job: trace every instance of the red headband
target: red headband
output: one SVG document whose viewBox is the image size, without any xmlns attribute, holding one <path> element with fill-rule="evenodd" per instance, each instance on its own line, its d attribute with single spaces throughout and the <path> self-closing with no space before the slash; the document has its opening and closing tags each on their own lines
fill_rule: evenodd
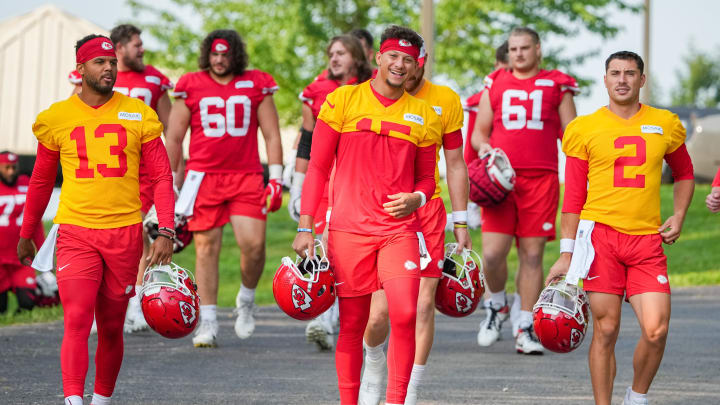
<svg viewBox="0 0 720 405">
<path fill-rule="evenodd" d="M 220 53 L 228 53 L 230 49 L 229 42 L 226 40 L 221 38 L 217 38 L 212 42 L 211 47 L 211 52 Z"/>
<path fill-rule="evenodd" d="M 393 50 L 405 53 L 413 57 L 417 61 L 420 54 L 420 49 L 405 39 L 391 38 L 382 43 L 379 52 L 382 53 Z"/>
<path fill-rule="evenodd" d="M 18 161 L 18 156 L 15 154 L 11 152 L 7 152 L 5 153 L 1 153 L 0 156 L 0 164 L 16 164 Z"/>
<path fill-rule="evenodd" d="M 111 57 L 116 57 L 115 49 L 111 41 L 104 37 L 97 37 L 86 42 L 76 51 L 76 63 L 80 64 L 97 57 L 102 57 L 106 56 Z"/>
</svg>

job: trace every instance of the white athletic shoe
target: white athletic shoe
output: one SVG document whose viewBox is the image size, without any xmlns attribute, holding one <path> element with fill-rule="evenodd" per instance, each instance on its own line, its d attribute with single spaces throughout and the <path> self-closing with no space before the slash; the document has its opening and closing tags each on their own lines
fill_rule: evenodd
<svg viewBox="0 0 720 405">
<path fill-rule="evenodd" d="M 139 300 L 136 295 L 135 297 L 130 298 L 127 310 L 123 329 L 125 333 L 132 333 L 150 329 L 146 321 L 143 314 Z"/>
<path fill-rule="evenodd" d="M 486 319 L 481 322 L 477 338 L 477 342 L 479 346 L 487 347 L 491 345 L 496 341 L 500 339 L 500 332 L 503 322 L 509 317 L 509 309 L 507 305 L 505 305 L 498 310 L 493 309 L 491 301 L 486 309 Z"/>
<path fill-rule="evenodd" d="M 416 405 L 417 401 L 417 394 L 418 394 L 416 385 L 408 384 L 407 392 L 406 393 L 405 400 L 403 405 Z"/>
<path fill-rule="evenodd" d="M 516 292 L 513 296 L 513 301 L 510 307 L 510 321 L 511 321 L 513 337 L 517 338 L 518 331 L 519 327 L 519 320 L 521 309 L 521 300 L 519 295 Z"/>
<path fill-rule="evenodd" d="M 217 347 L 217 341 L 218 325 L 217 320 L 202 320 L 201 318 L 200 323 L 195 332 L 194 336 L 192 340 L 195 347 L 208 347 L 212 348 Z"/>
<path fill-rule="evenodd" d="M 468 219 L 467 224 L 469 229 L 473 230 L 478 228 L 481 226 L 482 222 L 480 208 L 478 205 L 473 202 L 468 202 L 467 207 Z"/>
<path fill-rule="evenodd" d="M 358 405 L 378 405 L 382 394 L 385 389 L 384 379 L 387 372 L 385 355 L 378 361 L 369 361 L 366 356 L 363 363 L 365 365 L 362 376 L 358 400 Z"/>
<path fill-rule="evenodd" d="M 628 387 L 623 401 L 623 405 L 648 405 L 649 403 L 647 399 L 648 398 L 636 399 L 632 400 L 630 397 L 632 387 Z"/>
<path fill-rule="evenodd" d="M 252 336 L 255 329 L 255 318 L 254 316 L 257 310 L 257 306 L 253 303 L 249 303 L 236 299 L 236 307 L 234 312 L 237 316 L 234 328 L 237 336 L 241 339 L 246 339 Z"/>
<path fill-rule="evenodd" d="M 332 335 L 332 327 L 322 320 L 321 317 L 314 319 L 308 323 L 305 333 L 308 343 L 315 343 L 320 351 L 329 351 L 333 349 L 334 345 L 334 339 Z"/>
<path fill-rule="evenodd" d="M 531 325 L 527 328 L 518 330 L 515 347 L 517 352 L 523 354 L 544 354 L 544 348 L 537 338 Z"/>
</svg>

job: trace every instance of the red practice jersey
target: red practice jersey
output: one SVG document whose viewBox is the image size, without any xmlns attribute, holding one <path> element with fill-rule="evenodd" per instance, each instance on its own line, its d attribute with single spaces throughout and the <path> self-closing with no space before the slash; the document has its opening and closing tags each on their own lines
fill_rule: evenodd
<svg viewBox="0 0 720 405">
<path fill-rule="evenodd" d="M 464 111 L 468 112 L 468 125 L 465 140 L 464 158 L 467 165 L 469 164 L 474 160 L 478 158 L 478 151 L 473 148 L 471 143 L 471 139 L 477 116 L 479 103 L 483 92 L 483 90 L 481 90 L 467 99 L 463 106 Z"/>
<path fill-rule="evenodd" d="M 20 175 L 13 186 L 9 186 L 0 181 L 0 264 L 19 264 L 19 260 L 17 254 L 17 249 L 23 217 L 23 213 L 30 178 L 25 175 Z M 33 240 L 39 249 L 44 239 L 42 225 L 38 225 L 36 231 L 33 235 Z"/>
<path fill-rule="evenodd" d="M 278 88 L 272 76 L 259 70 L 247 70 L 241 75 L 235 76 L 229 83 L 224 85 L 213 80 L 207 71 L 194 72 L 183 75 L 178 82 L 173 95 L 183 100 L 191 112 L 191 134 L 187 169 L 203 172 L 225 173 L 236 172 L 263 172 L 259 159 L 257 133 L 258 125 L 257 110 L 260 103 L 265 97 L 274 93 Z"/>
<path fill-rule="evenodd" d="M 146 65 L 142 72 L 130 71 L 118 71 L 116 81 L 113 90 L 133 98 L 138 98 L 142 100 L 154 110 L 156 110 L 158 101 L 166 91 L 174 87 L 173 83 L 163 74 L 151 65 Z M 78 85 L 82 84 L 82 77 L 76 69 L 69 74 L 68 79 L 71 84 Z"/>
<path fill-rule="evenodd" d="M 557 139 L 563 137 L 558 108 L 565 92 L 579 93 L 575 79 L 557 70 L 542 70 L 534 77 L 522 80 L 515 77 L 510 70 L 495 70 L 485 78 L 485 85 L 490 97 L 491 107 L 494 113 L 490 144 L 503 150 L 507 155 L 514 169 L 540 169 L 558 171 L 558 160 Z"/>
</svg>

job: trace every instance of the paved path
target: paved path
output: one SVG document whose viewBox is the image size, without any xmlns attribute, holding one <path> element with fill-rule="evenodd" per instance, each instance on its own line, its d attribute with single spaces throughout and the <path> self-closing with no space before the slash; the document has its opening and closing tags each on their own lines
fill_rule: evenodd
<svg viewBox="0 0 720 405">
<path fill-rule="evenodd" d="M 332 354 L 318 352 L 304 341 L 304 323 L 290 319 L 273 306 L 260 309 L 255 336 L 246 341 L 237 340 L 233 331 L 233 319 L 229 310 L 220 310 L 219 349 L 193 349 L 189 338 L 169 341 L 151 332 L 126 337 L 125 358 L 114 397 L 114 404 L 329 404 L 336 403 L 338 395 Z M 475 342 L 478 323 L 484 315 L 482 310 L 468 318 L 459 320 L 438 315 L 436 338 L 420 403 L 437 404 L 593 404 L 586 359 L 589 339 L 575 352 L 565 355 L 523 356 L 515 354 L 509 330 L 503 330 L 504 339 L 489 348 L 479 348 Z M 675 289 L 669 339 L 665 357 L 650 394 L 651 404 L 720 404 L 720 287 Z M 0 327 L 0 404 L 62 404 L 59 357 L 62 323 Z M 624 305 L 622 332 L 617 347 L 618 366 L 614 402 L 619 405 L 632 377 L 632 354 L 639 330 L 630 306 Z M 92 354 L 86 392 L 92 392 L 93 358 Z M 92 353 L 96 340 L 94 336 L 91 340 Z"/>
</svg>

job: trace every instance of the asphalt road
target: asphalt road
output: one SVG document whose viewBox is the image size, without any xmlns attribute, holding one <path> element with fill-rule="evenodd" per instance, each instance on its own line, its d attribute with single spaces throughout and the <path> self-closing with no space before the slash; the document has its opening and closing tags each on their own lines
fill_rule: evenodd
<svg viewBox="0 0 720 405">
<path fill-rule="evenodd" d="M 304 341 L 304 323 L 291 319 L 274 307 L 264 307 L 259 311 L 256 333 L 250 340 L 241 341 L 234 336 L 231 310 L 220 310 L 220 330 L 218 349 L 194 349 L 189 338 L 170 340 L 150 332 L 127 336 L 125 342 L 125 358 L 113 399 L 113 404 L 329 404 L 338 402 L 333 354 L 318 352 Z M 476 343 L 477 326 L 485 314 L 481 309 L 468 318 L 454 319 L 438 314 L 436 337 L 419 403 L 440 404 L 593 404 L 586 359 L 590 336 L 577 351 L 564 355 L 524 356 L 514 353 L 514 344 L 508 328 L 502 331 L 504 339 L 489 348 L 479 348 Z M 674 289 L 670 334 L 664 360 L 649 394 L 650 404 L 720 404 L 720 287 Z M 63 327 L 61 322 L 44 324 L 0 327 L 0 404 L 61 404 L 62 398 L 59 351 Z M 632 352 L 640 332 L 630 305 L 624 305 L 622 328 L 616 351 L 618 369 L 613 403 L 620 404 L 625 390 L 632 380 Z M 91 354 L 86 393 L 92 393 L 95 338 L 90 340 Z"/>
</svg>

